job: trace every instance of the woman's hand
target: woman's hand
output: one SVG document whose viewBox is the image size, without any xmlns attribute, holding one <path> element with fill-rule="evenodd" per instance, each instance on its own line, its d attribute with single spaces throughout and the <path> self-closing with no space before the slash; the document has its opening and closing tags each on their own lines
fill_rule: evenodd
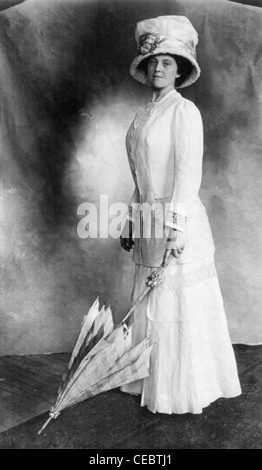
<svg viewBox="0 0 262 470">
<path fill-rule="evenodd" d="M 134 243 L 133 236 L 133 225 L 132 221 L 127 221 L 126 225 L 123 230 L 122 234 L 120 237 L 120 242 L 121 246 L 125 251 L 130 252 L 130 251 L 133 247 Z"/>
<path fill-rule="evenodd" d="M 179 257 L 182 253 L 185 247 L 185 237 L 184 232 L 172 229 L 170 229 L 169 238 L 168 236 L 166 251 L 164 256 L 163 265 L 165 266 L 170 255 L 171 253 L 175 258 L 179 258 Z"/>
<path fill-rule="evenodd" d="M 124 237 L 120 236 L 120 243 L 122 248 L 126 251 L 130 252 L 130 251 L 133 247 L 134 243 L 134 239 L 133 241 L 132 237 L 126 238 L 122 238 Z"/>
</svg>

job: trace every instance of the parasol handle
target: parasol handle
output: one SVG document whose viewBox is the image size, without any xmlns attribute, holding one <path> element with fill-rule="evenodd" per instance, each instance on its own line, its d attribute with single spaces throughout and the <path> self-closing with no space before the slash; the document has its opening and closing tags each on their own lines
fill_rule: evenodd
<svg viewBox="0 0 262 470">
<path fill-rule="evenodd" d="M 157 286 L 161 281 L 159 281 L 159 276 L 165 269 L 169 264 L 174 255 L 170 254 L 167 260 L 165 265 L 161 264 L 161 266 L 151 273 L 151 275 L 147 278 L 146 285 L 147 286 L 143 292 L 140 295 L 133 306 L 130 308 L 126 315 L 122 320 L 120 324 L 123 325 L 125 322 L 134 311 L 137 305 L 142 301 L 149 291 Z"/>
<path fill-rule="evenodd" d="M 38 432 L 38 436 L 41 434 L 48 425 L 53 418 L 54 418 L 53 416 L 49 416 L 49 417 L 46 421 L 42 427 Z"/>
</svg>

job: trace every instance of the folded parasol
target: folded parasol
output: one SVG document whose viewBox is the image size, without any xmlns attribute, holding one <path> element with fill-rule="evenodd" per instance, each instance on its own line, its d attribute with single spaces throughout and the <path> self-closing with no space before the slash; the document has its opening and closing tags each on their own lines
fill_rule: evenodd
<svg viewBox="0 0 262 470">
<path fill-rule="evenodd" d="M 148 376 L 150 365 L 150 356 L 152 348 L 150 338 L 146 338 L 139 344 L 133 347 L 130 339 L 132 335 L 132 324 L 127 326 L 126 321 L 134 311 L 138 303 L 155 287 L 161 282 L 161 275 L 165 267 L 161 266 L 147 278 L 145 289 L 128 312 L 120 324 L 115 329 L 111 308 L 100 307 L 98 298 L 83 319 L 80 332 L 75 344 L 71 357 L 59 388 L 56 403 L 50 410 L 48 419 L 38 433 L 39 436 L 51 420 L 57 418 L 61 411 L 82 401 L 98 394 Z M 172 255 L 168 261 L 170 262 Z"/>
</svg>

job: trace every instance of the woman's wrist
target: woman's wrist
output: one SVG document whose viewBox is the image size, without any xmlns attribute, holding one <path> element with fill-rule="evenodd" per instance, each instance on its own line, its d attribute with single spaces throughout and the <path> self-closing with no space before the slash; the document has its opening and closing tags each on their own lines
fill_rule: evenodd
<svg viewBox="0 0 262 470">
<path fill-rule="evenodd" d="M 167 240 L 167 249 L 184 249 L 185 243 L 185 237 L 184 232 L 177 230 L 175 230 L 171 229 Z"/>
</svg>

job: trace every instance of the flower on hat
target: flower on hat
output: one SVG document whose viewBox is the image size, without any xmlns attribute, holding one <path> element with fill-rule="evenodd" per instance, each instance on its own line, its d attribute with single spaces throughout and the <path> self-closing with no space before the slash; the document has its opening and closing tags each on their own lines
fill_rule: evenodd
<svg viewBox="0 0 262 470">
<path fill-rule="evenodd" d="M 155 34 L 151 33 L 145 33 L 140 36 L 139 41 L 139 50 L 141 54 L 145 54 L 152 53 L 157 47 L 165 38 Z"/>
</svg>

